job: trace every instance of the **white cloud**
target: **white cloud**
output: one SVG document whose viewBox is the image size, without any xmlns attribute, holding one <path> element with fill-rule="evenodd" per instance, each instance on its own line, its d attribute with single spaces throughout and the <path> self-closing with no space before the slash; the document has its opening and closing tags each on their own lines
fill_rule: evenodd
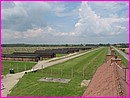
<svg viewBox="0 0 130 98">
<path fill-rule="evenodd" d="M 128 2 L 117 2 L 115 1 L 111 2 L 106 1 L 102 2 L 93 2 L 95 3 L 91 2 L 88 2 L 88 3 L 92 10 L 94 10 L 96 14 L 102 17 L 108 17 L 112 15 L 114 16 L 123 17 L 127 18 L 128 16 Z"/>
<path fill-rule="evenodd" d="M 77 23 L 75 24 L 76 32 L 79 35 L 83 34 L 84 35 L 88 36 L 99 35 L 103 36 L 108 35 L 106 36 L 111 35 L 118 35 L 118 34 L 126 32 L 128 28 L 127 29 L 126 23 L 127 25 L 128 19 L 128 18 L 113 17 L 107 16 L 109 17 L 102 17 L 96 14 L 97 13 L 93 10 L 92 9 L 88 3 L 89 2 L 82 2 L 82 3 L 79 9 L 79 19 Z M 107 9 L 106 12 L 107 14 Z M 125 25 L 123 25 L 124 23 Z"/>
<path fill-rule="evenodd" d="M 47 18 L 51 16 L 53 17 L 60 16 L 60 12 L 62 15 L 65 8 L 64 4 L 60 3 L 55 3 L 57 2 L 52 3 L 46 2 L 20 2 L 16 1 L 14 2 L 2 2 L 2 20 L 3 22 L 2 29 L 10 29 L 16 31 L 27 31 L 29 29 L 33 29 L 35 27 L 40 28 L 48 26 L 47 23 L 46 17 Z"/>
<path fill-rule="evenodd" d="M 5 3 L 3 3 L 4 8 L 3 6 L 2 13 L 2 20 L 11 19 L 9 18 L 16 17 L 23 17 L 27 16 L 27 13 L 24 8 L 17 6 L 15 6 L 15 5 L 12 1 L 11 5 L 9 2 L 8 5 L 10 4 L 10 6 L 13 4 L 13 6 L 11 7 L 9 7 L 6 5 L 4 7 L 4 4 L 7 4 Z"/>
<path fill-rule="evenodd" d="M 26 31 L 21 32 L 19 31 L 14 31 L 6 29 L 5 29 L 1 32 L 5 32 L 3 33 L 2 34 L 2 39 L 6 39 L 10 38 L 11 40 L 11 38 L 16 39 L 22 39 L 37 38 L 41 38 L 49 34 L 54 35 L 55 33 L 54 34 L 55 30 L 52 30 L 54 29 L 50 27 L 46 27 L 44 28 L 38 28 L 30 29 Z"/>
<path fill-rule="evenodd" d="M 2 40 L 5 39 L 18 39 L 23 37 L 23 34 L 20 32 L 10 30 L 6 29 L 5 29 L 1 31 L 5 33 L 2 33 Z"/>
</svg>

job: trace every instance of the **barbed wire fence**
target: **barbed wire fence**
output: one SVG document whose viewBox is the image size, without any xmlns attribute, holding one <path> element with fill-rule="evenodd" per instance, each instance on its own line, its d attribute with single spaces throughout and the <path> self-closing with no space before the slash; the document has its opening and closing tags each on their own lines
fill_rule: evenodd
<svg viewBox="0 0 130 98">
<path fill-rule="evenodd" d="M 68 68 L 70 69 L 61 68 L 63 67 L 59 68 L 53 68 L 53 67 L 46 69 L 44 69 L 43 65 L 42 68 L 41 72 L 43 75 L 43 77 L 48 77 L 61 78 L 72 78 L 78 76 L 83 78 L 84 80 L 87 73 L 87 69 L 86 71 L 85 67 L 82 67 L 82 70 L 78 71 L 73 67 Z"/>
</svg>

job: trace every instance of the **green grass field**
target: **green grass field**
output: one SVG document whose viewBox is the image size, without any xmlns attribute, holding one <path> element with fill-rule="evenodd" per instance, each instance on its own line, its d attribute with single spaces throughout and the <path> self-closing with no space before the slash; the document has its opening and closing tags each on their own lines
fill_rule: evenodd
<svg viewBox="0 0 130 98">
<path fill-rule="evenodd" d="M 25 71 L 25 68 L 27 70 L 32 68 L 36 63 L 37 62 L 24 62 L 10 61 L 2 61 L 2 75 L 3 75 L 9 74 L 9 69 L 12 68 L 14 69 L 15 73 L 23 71 Z"/>
<path fill-rule="evenodd" d="M 61 57 L 66 55 L 68 54 L 56 54 L 56 57 Z"/>
<path fill-rule="evenodd" d="M 56 66 L 46 68 L 42 70 L 40 70 L 35 73 L 29 73 L 24 75 L 23 78 L 21 78 L 17 85 L 12 89 L 12 91 L 9 96 L 82 96 L 82 95 L 86 88 L 85 87 L 81 87 L 80 85 L 82 81 L 82 80 L 87 79 L 87 80 L 92 79 L 92 77 L 94 74 L 97 68 L 105 61 L 105 57 L 107 53 L 108 49 L 106 48 L 101 48 L 101 49 L 94 51 L 79 57 L 73 59 L 60 64 L 54 65 Z M 55 77 L 60 78 L 60 77 L 65 78 L 71 79 L 71 80 L 68 84 L 60 83 L 42 82 L 37 81 L 42 77 Z M 84 70 L 84 77 L 83 74 L 83 68 Z M 61 69 L 62 71 L 62 76 L 61 73 Z M 52 76 L 51 76 L 51 72 L 52 74 Z M 52 69 L 52 72 L 51 71 Z"/>
</svg>

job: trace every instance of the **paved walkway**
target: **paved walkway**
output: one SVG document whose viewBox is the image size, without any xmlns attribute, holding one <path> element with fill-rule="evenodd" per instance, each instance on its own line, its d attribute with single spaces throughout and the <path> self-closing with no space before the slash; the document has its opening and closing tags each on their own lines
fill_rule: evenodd
<svg viewBox="0 0 130 98">
<path fill-rule="evenodd" d="M 100 48 L 97 48 L 86 52 L 80 53 L 75 53 L 62 57 L 55 58 L 50 60 L 42 61 L 40 61 L 30 70 L 25 71 L 14 74 L 7 74 L 6 77 L 5 76 L 2 80 L 3 84 L 5 87 L 6 88 L 2 90 L 2 96 L 6 96 L 5 97 L 9 94 L 10 94 L 11 90 L 18 82 L 20 78 L 22 78 L 25 73 L 25 72 L 29 72 L 34 70 L 38 70 L 44 68 L 55 65 L 56 64 L 62 63 L 69 60 L 80 56 L 85 54 L 99 49 Z M 51 62 L 50 63 L 51 60 L 55 60 Z"/>
<path fill-rule="evenodd" d="M 20 78 L 22 78 L 22 77 L 24 74 L 24 72 L 19 72 L 21 73 L 11 74 L 7 74 L 5 78 L 4 76 L 4 79 L 2 79 L 3 84 L 5 88 L 5 89 L 2 90 L 2 96 L 6 96 L 5 97 L 9 94 L 11 89 L 16 85 Z"/>
<path fill-rule="evenodd" d="M 128 55 L 123 52 L 115 47 L 113 45 L 113 48 L 117 51 L 125 58 L 126 58 L 127 61 L 128 59 Z"/>
</svg>

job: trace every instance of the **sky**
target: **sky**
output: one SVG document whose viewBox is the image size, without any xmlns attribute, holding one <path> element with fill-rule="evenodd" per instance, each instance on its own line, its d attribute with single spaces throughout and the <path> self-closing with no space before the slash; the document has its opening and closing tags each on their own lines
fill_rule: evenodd
<svg viewBox="0 0 130 98">
<path fill-rule="evenodd" d="M 34 44 L 79 44 L 84 43 L 82 44 L 111 43 L 127 43 L 128 41 L 128 19 L 129 21 L 128 14 L 128 2 L 89 2 L 85 1 L 81 2 L 22 2 L 18 1 L 10 2 L 4 2 L 3 0 L 2 5 L 2 43 L 5 44 L 23 43 Z"/>
</svg>

